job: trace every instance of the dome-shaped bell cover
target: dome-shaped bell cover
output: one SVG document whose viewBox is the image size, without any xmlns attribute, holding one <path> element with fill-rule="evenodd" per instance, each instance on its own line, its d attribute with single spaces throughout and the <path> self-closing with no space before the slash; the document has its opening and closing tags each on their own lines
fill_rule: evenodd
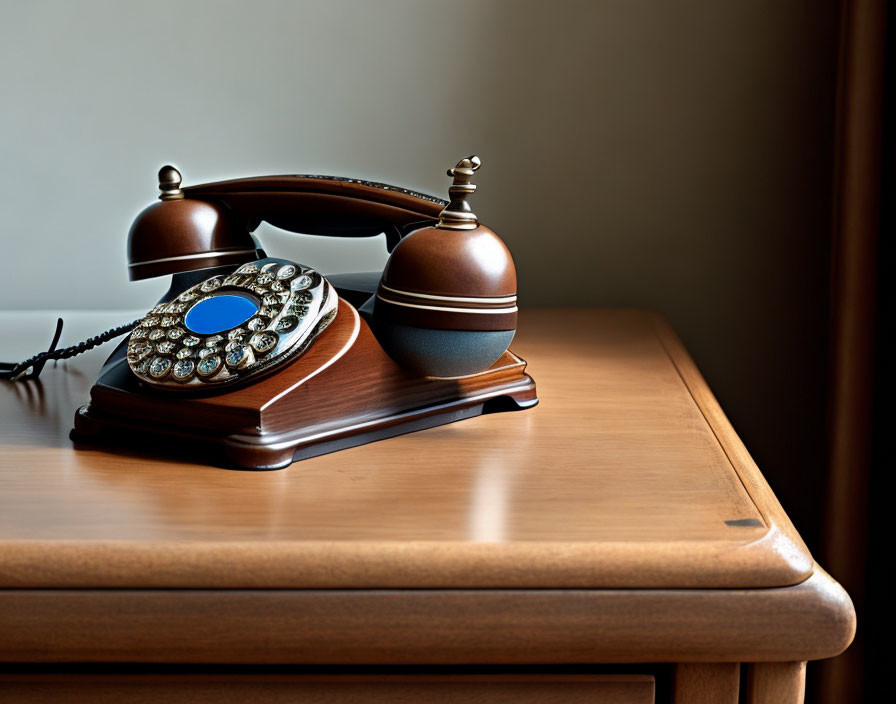
<svg viewBox="0 0 896 704">
<path fill-rule="evenodd" d="M 135 219 L 128 236 L 129 273 L 131 281 L 228 264 L 239 264 L 256 258 L 256 244 L 247 230 L 234 222 L 233 214 L 223 205 L 194 199 L 186 199 L 180 189 L 180 174 L 172 167 L 165 167 L 159 172 L 160 186 L 162 190 L 161 201 L 147 207 Z"/>
<path fill-rule="evenodd" d="M 517 318 L 515 266 L 507 247 L 495 233 L 481 225 L 466 200 L 477 188 L 470 180 L 482 163 L 475 155 L 462 160 L 447 173 L 455 179 L 449 189 L 450 200 L 435 225 L 415 230 L 398 244 L 387 262 L 374 303 L 375 334 L 383 349 L 402 367 L 412 373 L 433 377 L 456 378 L 481 372 L 496 362 L 507 349 L 515 334 Z"/>
<path fill-rule="evenodd" d="M 516 328 L 516 301 L 517 285 L 515 269 L 511 254 L 504 243 L 493 231 L 482 225 L 476 225 L 473 229 L 461 230 L 426 227 L 411 233 L 398 244 L 388 260 L 382 276 L 378 298 L 390 305 L 378 307 L 391 319 L 404 324 L 429 328 L 463 330 L 511 330 Z"/>
<path fill-rule="evenodd" d="M 382 278 L 385 283 L 414 292 L 448 296 L 474 296 L 491 297 L 516 295 L 517 289 L 516 274 L 511 254 L 502 240 L 491 229 L 479 224 L 474 230 L 459 231 L 428 227 L 420 229 L 407 236 L 397 245 L 385 267 Z"/>
</svg>

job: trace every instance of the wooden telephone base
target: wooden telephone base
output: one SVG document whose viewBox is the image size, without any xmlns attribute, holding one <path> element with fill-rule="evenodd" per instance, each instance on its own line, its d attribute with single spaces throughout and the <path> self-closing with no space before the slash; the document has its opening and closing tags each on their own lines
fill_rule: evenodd
<svg viewBox="0 0 896 704">
<path fill-rule="evenodd" d="M 224 393 L 203 396 L 147 391 L 127 368 L 123 345 L 110 357 L 92 390 L 90 402 L 76 411 L 73 438 L 77 441 L 111 442 L 131 446 L 136 441 L 195 449 L 207 458 L 209 449 L 223 450 L 215 454 L 226 462 L 250 469 L 274 469 L 288 466 L 290 462 L 487 413 L 528 408 L 538 403 L 534 381 L 525 372 L 526 362 L 507 350 L 487 371 L 465 377 L 446 379 L 413 376 L 401 368 L 382 350 L 366 322 L 350 304 L 340 298 L 337 318 L 304 355 L 275 373 L 255 383 Z"/>
</svg>

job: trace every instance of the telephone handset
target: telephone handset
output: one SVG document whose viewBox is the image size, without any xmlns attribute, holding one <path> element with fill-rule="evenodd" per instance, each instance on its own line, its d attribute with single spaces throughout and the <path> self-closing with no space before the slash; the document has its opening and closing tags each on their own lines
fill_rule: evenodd
<svg viewBox="0 0 896 704">
<path fill-rule="evenodd" d="M 485 413 L 526 408 L 537 403 L 534 381 L 525 373 L 525 362 L 508 350 L 517 325 L 516 276 L 511 254 L 497 235 L 479 222 L 466 199 L 477 190 L 471 179 L 482 163 L 472 155 L 450 169 L 449 201 L 389 185 L 357 179 L 307 175 L 259 177 L 182 187 L 180 172 L 168 165 L 159 172 L 160 200 L 139 214 L 127 237 L 130 279 L 172 275 L 171 289 L 137 324 L 108 360 L 91 392 L 91 402 L 77 411 L 73 438 L 98 441 L 146 436 L 224 449 L 230 461 L 247 468 L 286 467 L 291 461 Z M 262 221 L 294 232 L 343 237 L 367 237 L 385 233 L 390 256 L 378 281 L 362 276 L 326 276 L 298 262 L 268 256 L 251 234 Z"/>
</svg>

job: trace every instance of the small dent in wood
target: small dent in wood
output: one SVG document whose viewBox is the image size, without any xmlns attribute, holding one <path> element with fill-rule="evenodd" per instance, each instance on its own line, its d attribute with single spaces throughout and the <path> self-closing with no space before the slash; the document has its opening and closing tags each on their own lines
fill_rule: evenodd
<svg viewBox="0 0 896 704">
<path fill-rule="evenodd" d="M 726 525 L 734 527 L 762 527 L 762 522 L 755 518 L 744 518 L 742 519 L 738 519 L 726 520 L 724 521 Z"/>
</svg>

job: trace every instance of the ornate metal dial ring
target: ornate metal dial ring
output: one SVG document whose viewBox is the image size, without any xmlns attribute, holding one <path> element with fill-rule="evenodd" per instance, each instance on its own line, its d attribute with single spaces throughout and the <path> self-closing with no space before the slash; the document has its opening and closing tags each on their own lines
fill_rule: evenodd
<svg viewBox="0 0 896 704">
<path fill-rule="evenodd" d="M 251 377 L 302 354 L 335 317 L 338 297 L 332 285 L 317 271 L 288 260 L 268 258 L 242 265 L 230 275 L 215 275 L 184 291 L 172 301 L 160 304 L 147 313 L 130 335 L 127 346 L 127 361 L 132 372 L 142 381 L 155 387 L 174 389 L 214 388 Z M 253 313 L 231 327 L 211 330 L 198 324 L 197 306 L 214 309 L 224 298 L 239 299 L 242 309 Z"/>
</svg>

